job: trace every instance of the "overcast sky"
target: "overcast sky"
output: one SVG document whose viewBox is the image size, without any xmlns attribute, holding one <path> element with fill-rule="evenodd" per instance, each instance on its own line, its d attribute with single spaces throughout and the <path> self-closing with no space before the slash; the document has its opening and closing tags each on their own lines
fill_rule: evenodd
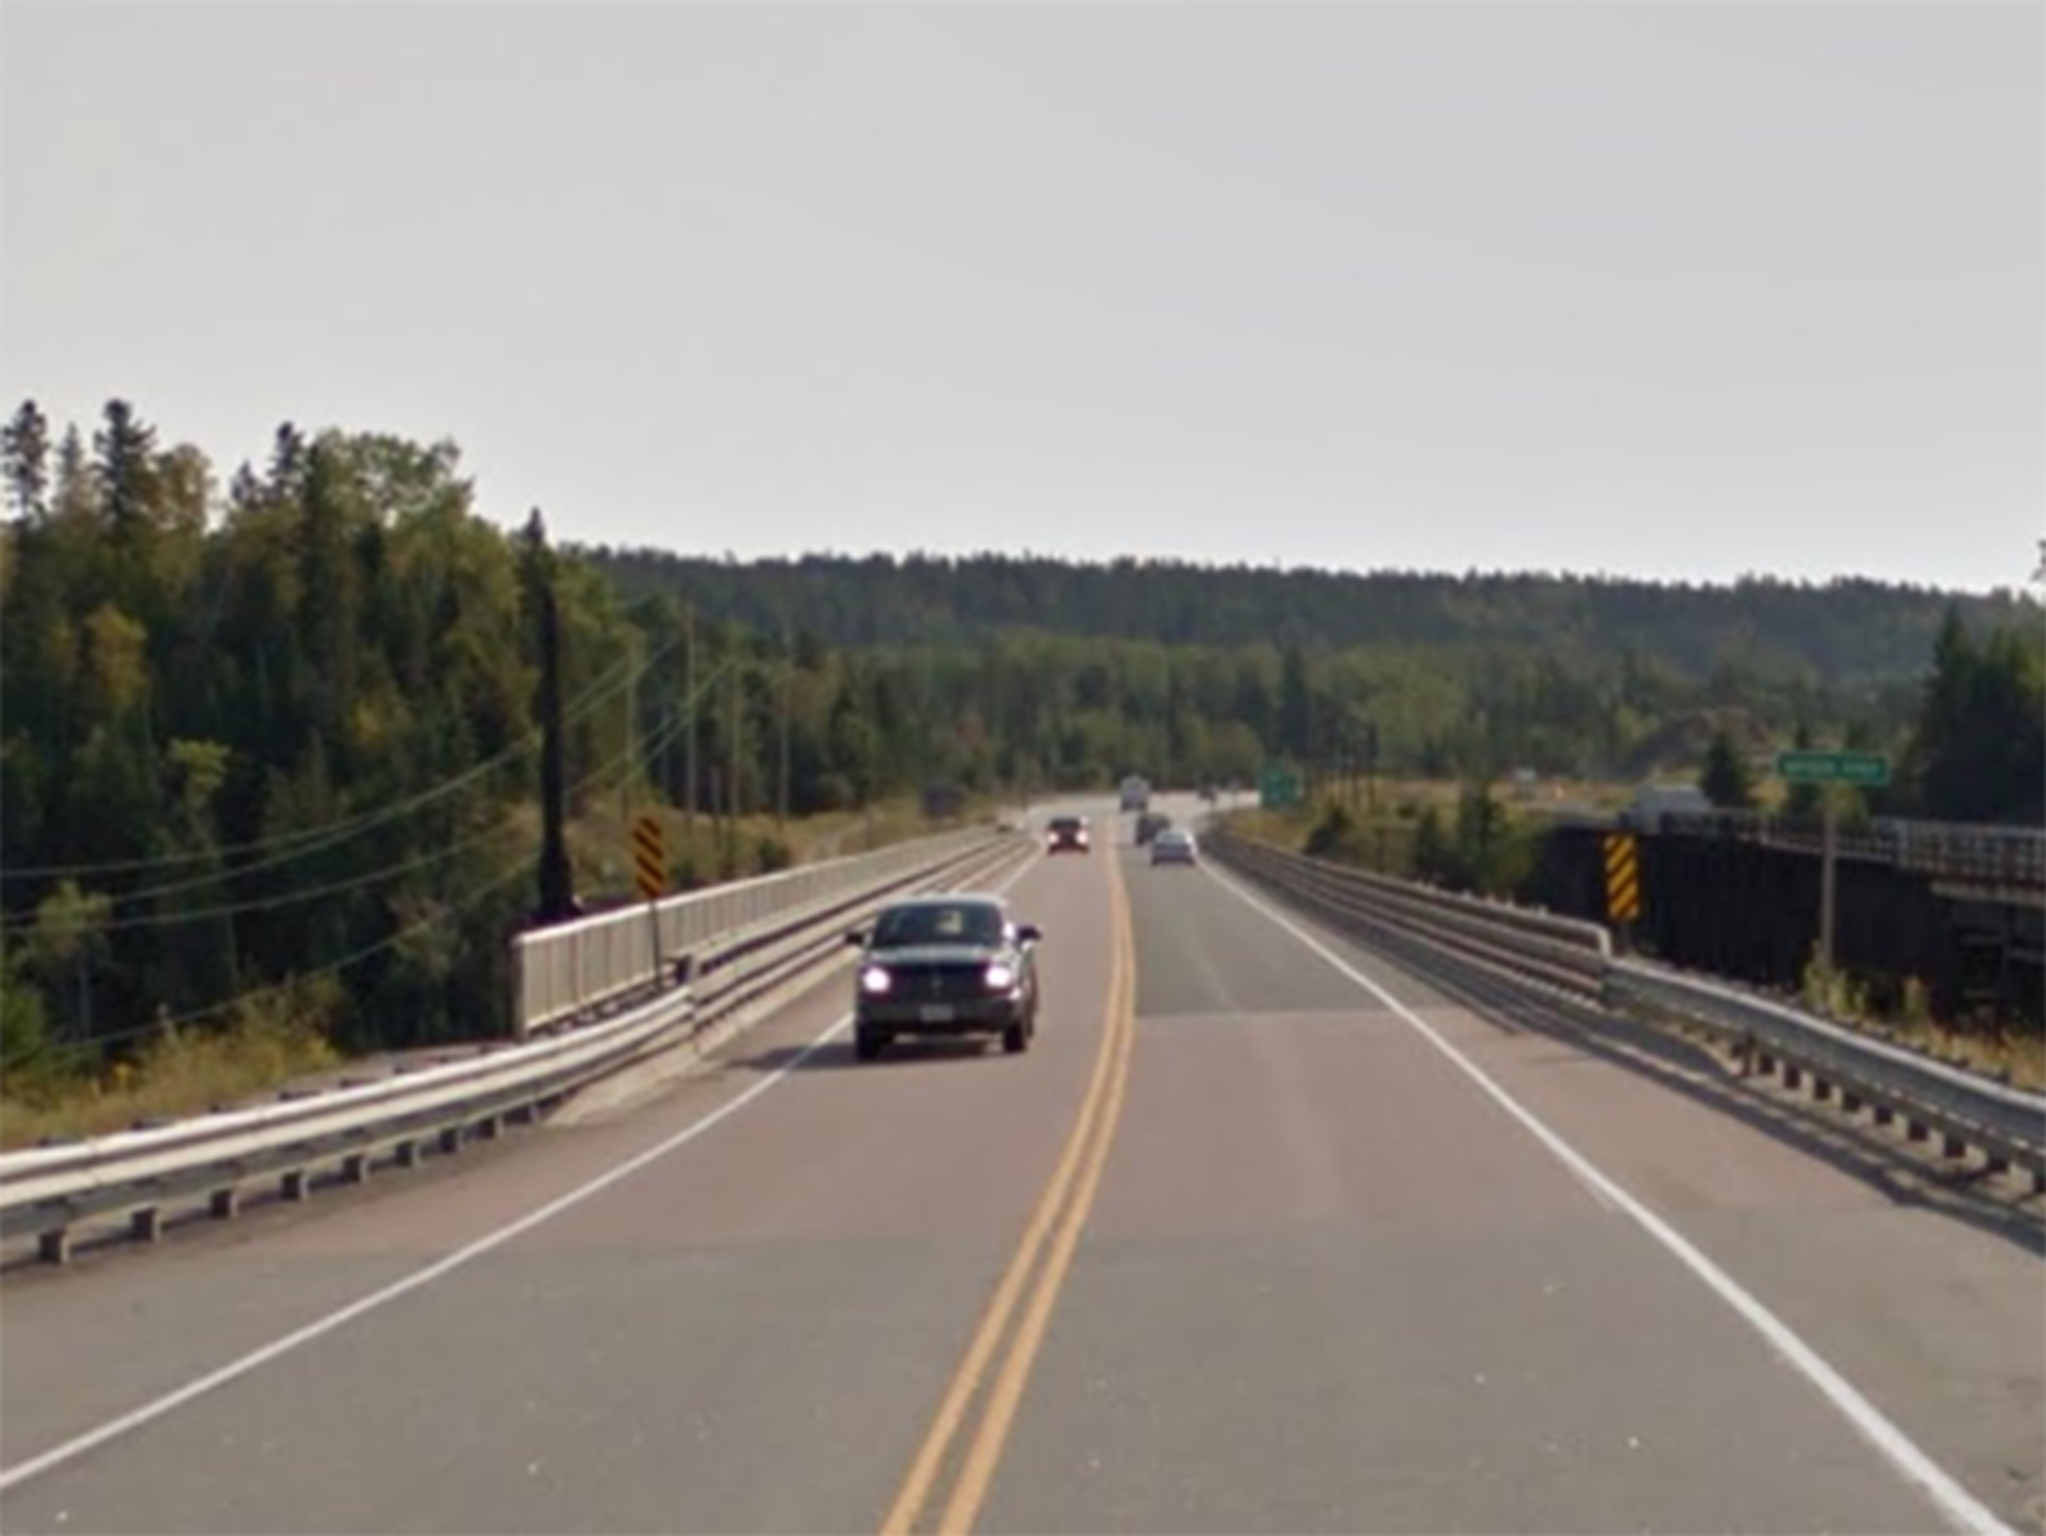
<svg viewBox="0 0 2046 1536">
<path fill-rule="evenodd" d="M 116 394 L 227 472 L 264 456 L 279 421 L 457 441 L 486 515 L 510 527 L 538 504 L 558 539 L 723 554 L 1009 551 L 1356 569 L 1576 571 L 1698 581 L 1856 574 L 1972 591 L 2026 583 L 2046 524 L 2046 7 L 2034 0 L 1361 0 L 1357 3 L 500 4 L 8 0 L 0 9 L 0 388 L 84 429 Z"/>
</svg>

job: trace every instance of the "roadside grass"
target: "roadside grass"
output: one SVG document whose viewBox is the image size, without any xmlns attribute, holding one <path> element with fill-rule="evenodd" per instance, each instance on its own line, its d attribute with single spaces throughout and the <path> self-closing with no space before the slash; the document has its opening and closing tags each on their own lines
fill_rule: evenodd
<svg viewBox="0 0 2046 1536">
<path fill-rule="evenodd" d="M 1854 998 L 1847 1006 L 1822 1009 L 1832 1022 L 1947 1064 L 2035 1092 L 2046 1092 L 2046 1026 L 1993 1020 L 1965 1023 L 1948 1022 L 1927 1016 L 1921 1008 L 1913 1006 L 1905 1017 L 1889 1016 Z"/>
<path fill-rule="evenodd" d="M 342 1059 L 317 1027 L 319 1003 L 303 996 L 279 1004 L 273 994 L 267 1004 L 251 1002 L 225 1028 L 173 1030 L 148 1042 L 140 1051 L 91 1076 L 53 1077 L 19 1090 L 14 1083 L 0 1084 L 0 1148 L 32 1146 L 46 1139 L 90 1138 L 152 1121 L 182 1118 L 264 1094 L 294 1079 L 340 1065 Z"/>
<path fill-rule="evenodd" d="M 1237 834 L 1272 844 L 1294 853 L 1303 853 L 1316 829 L 1333 809 L 1340 808 L 1350 823 L 1333 856 L 1356 867 L 1397 878 L 1412 877 L 1415 831 L 1423 810 L 1433 808 L 1439 818 L 1453 817 L 1459 792 L 1456 786 L 1420 781 L 1385 781 L 1380 782 L 1373 797 L 1361 793 L 1352 801 L 1324 795 L 1278 809 L 1252 806 L 1227 813 L 1227 824 Z"/>
<path fill-rule="evenodd" d="M 1932 1023 L 1890 1025 L 1880 1022 L 1858 1024 L 1870 1033 L 1933 1057 L 2034 1092 L 2046 1092 L 2046 1031 L 2039 1028 L 1968 1030 Z"/>
</svg>

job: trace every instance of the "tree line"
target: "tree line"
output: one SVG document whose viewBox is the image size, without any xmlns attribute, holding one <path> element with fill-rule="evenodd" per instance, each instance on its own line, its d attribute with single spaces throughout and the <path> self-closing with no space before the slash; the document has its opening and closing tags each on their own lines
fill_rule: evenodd
<svg viewBox="0 0 2046 1536">
<path fill-rule="evenodd" d="M 1950 606 L 1977 632 L 2036 619 L 2035 605 L 2015 587 L 1988 594 L 1956 594 L 1856 577 L 1814 583 L 1756 576 L 1721 585 L 1559 574 L 1364 572 L 1198 565 L 1165 557 L 1085 563 L 1034 555 L 820 554 L 745 562 L 662 550 L 594 545 L 579 549 L 632 597 L 674 592 L 712 615 L 766 630 L 794 611 L 826 642 L 856 647 L 935 643 L 949 646 L 1029 628 L 1095 640 L 1129 639 L 1234 649 L 1264 642 L 1322 652 L 1419 650 L 1451 657 L 1538 649 L 1572 672 L 1609 664 L 1694 679 L 1717 678 L 1723 694 L 1759 684 L 1770 691 L 1822 684 L 1846 697 L 1919 674 Z"/>
<path fill-rule="evenodd" d="M 1002 734 L 1058 781 L 1093 781 L 1130 763 L 1170 775 L 1239 771 L 1243 758 L 1280 758 L 1322 775 L 1349 774 L 1360 765 L 1429 778 L 1486 779 L 1521 768 L 1543 775 L 1625 781 L 1711 769 L 1724 804 L 1752 801 L 1758 775 L 1781 746 L 1821 744 L 1895 753 L 1901 772 L 1876 809 L 1949 819 L 2036 824 L 2041 818 L 2042 631 L 2038 601 L 2016 589 L 1970 595 L 1850 578 L 1818 585 L 1755 578 L 1720 587 L 1564 576 L 1286 571 L 1127 558 L 1100 565 L 1004 555 L 810 556 L 749 562 L 598 545 L 577 550 L 628 594 L 658 596 L 758 630 L 798 615 L 820 641 L 874 657 L 1018 660 L 1037 674 L 1028 691 L 1087 711 L 1091 729 L 1081 740 L 1045 739 L 1041 717 L 1004 715 Z M 1205 749 L 1186 753 L 1189 711 Z M 984 709 L 990 690 L 976 686 L 966 697 Z"/>
<path fill-rule="evenodd" d="M 1898 803 L 1975 820 L 2038 816 L 2040 649 L 2019 599 L 1964 600 L 1879 588 L 1667 592 L 1663 600 L 1717 634 L 1744 621 L 1710 613 L 1713 601 L 1857 615 L 1873 635 L 1858 669 L 1831 671 L 1763 624 L 1735 647 L 1670 642 L 1653 592 L 1541 578 L 1402 578 L 1385 589 L 1333 576 L 998 560 L 722 563 L 549 547 L 539 523 L 511 532 L 480 516 L 454 444 L 281 425 L 267 461 L 226 476 L 117 398 L 86 434 L 23 403 L 0 434 L 8 509 L 0 567 L 0 1072 L 43 1060 L 101 1060 L 170 1027 L 208 1027 L 254 1007 L 298 1007 L 344 1049 L 408 1046 L 502 1030 L 507 939 L 534 911 L 540 739 L 536 610 L 544 587 L 560 615 L 565 778 L 572 814 L 636 795 L 708 813 L 802 817 L 940 788 L 955 796 L 1097 787 L 1132 769 L 1173 784 L 1253 780 L 1270 760 L 1465 779 L 1522 765 L 1549 773 L 1631 774 L 1661 751 L 1698 760 L 1697 722 L 1736 723 L 1746 739 L 1852 735 L 1905 752 Z M 773 854 L 766 847 L 676 871 L 683 883 L 741 875 Z M 1901 651 L 1933 613 L 1923 644 L 1885 673 L 1865 659 Z"/>
</svg>

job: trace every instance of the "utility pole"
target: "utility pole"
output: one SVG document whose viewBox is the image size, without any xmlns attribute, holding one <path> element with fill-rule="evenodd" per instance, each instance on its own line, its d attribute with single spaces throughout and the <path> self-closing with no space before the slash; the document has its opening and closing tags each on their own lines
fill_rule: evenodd
<svg viewBox="0 0 2046 1536">
<path fill-rule="evenodd" d="M 672 745 L 674 705 L 672 699 L 664 697 L 660 708 L 660 728 L 657 764 L 657 775 L 661 796 L 672 803 L 673 794 L 671 749 Z"/>
<path fill-rule="evenodd" d="M 930 789 L 932 777 L 931 762 L 931 734 L 933 678 L 932 653 L 927 640 L 921 650 L 921 690 L 918 725 L 919 784 L 917 791 L 920 798 Z"/>
<path fill-rule="evenodd" d="M 685 707 L 688 712 L 686 724 L 684 786 L 685 824 L 692 854 L 695 848 L 698 796 L 696 619 L 695 610 L 692 606 L 687 613 L 685 636 Z"/>
<path fill-rule="evenodd" d="M 536 599 L 541 667 L 539 706 L 543 739 L 541 760 L 542 842 L 538 875 L 539 893 L 538 919 L 543 924 L 560 922 L 574 915 L 573 875 L 565 839 L 565 751 L 560 672 L 559 622 L 543 520 L 535 507 L 526 528 L 528 573 Z"/>
<path fill-rule="evenodd" d="M 731 663 L 729 698 L 729 769 L 726 788 L 727 810 L 727 849 L 730 866 L 737 871 L 738 821 L 740 809 L 742 690 L 742 672 L 735 647 Z"/>
<path fill-rule="evenodd" d="M 791 721 L 794 677 L 794 658 L 788 619 L 784 616 L 782 642 L 782 685 L 780 707 L 778 792 L 777 797 L 777 828 L 785 827 L 789 810 L 791 763 Z"/>
<path fill-rule="evenodd" d="M 621 777 L 619 813 L 621 824 L 629 828 L 637 778 L 642 767 L 638 746 L 638 690 L 640 670 L 636 664 L 628 674 L 625 695 L 625 749 L 626 771 Z"/>
<path fill-rule="evenodd" d="M 1370 720 L 1365 723 L 1365 747 L 1366 803 L 1368 813 L 1375 816 L 1378 806 L 1379 730 L 1376 720 Z"/>
<path fill-rule="evenodd" d="M 1821 971 L 1829 986 L 1833 972 L 1835 945 L 1837 888 L 1838 794 L 1836 784 L 1822 784 L 1820 791 L 1823 809 L 1820 934 L 1819 939 L 1819 959 Z"/>
</svg>

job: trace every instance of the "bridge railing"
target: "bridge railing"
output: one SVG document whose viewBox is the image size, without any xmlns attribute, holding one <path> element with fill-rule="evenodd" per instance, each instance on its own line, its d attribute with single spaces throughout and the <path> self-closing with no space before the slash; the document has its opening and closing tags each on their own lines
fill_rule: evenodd
<svg viewBox="0 0 2046 1536">
<path fill-rule="evenodd" d="M 494 1137 L 507 1122 L 529 1119 L 583 1086 L 657 1054 L 701 1042 L 773 993 L 808 984 L 849 957 L 843 934 L 893 896 L 914 889 L 972 885 L 1035 851 L 1032 839 L 989 828 L 946 834 L 845 861 L 806 880 L 774 877 L 706 893 L 712 900 L 677 902 L 669 931 L 687 944 L 688 968 L 652 971 L 611 933 L 608 923 L 590 919 L 543 935 L 545 963 L 562 971 L 550 984 L 548 1032 L 486 1045 L 477 1055 L 263 1105 L 0 1155 L 0 1237 L 34 1237 L 44 1260 L 66 1261 L 76 1230 L 126 1216 L 132 1237 L 154 1240 L 171 1214 L 198 1205 L 223 1218 L 234 1215 L 246 1193 L 274 1182 L 285 1200 L 304 1199 L 320 1173 L 360 1182 L 380 1160 L 412 1166 L 429 1150 L 452 1152 L 473 1137 Z M 591 1011 L 564 1012 L 570 994 Z"/>
<path fill-rule="evenodd" d="M 1836 830 L 1836 849 L 1840 857 L 1888 864 L 1935 878 L 2000 889 L 2046 892 L 2046 828 L 1895 818 L 1875 818 L 1865 823 Z M 1815 854 L 1824 847 L 1821 827 L 1760 812 L 1665 812 L 1640 830 L 1698 837 L 1727 837 Z"/>
<path fill-rule="evenodd" d="M 519 935 L 513 943 L 514 1028 L 521 1038 L 650 990 L 686 980 L 709 966 L 715 946 L 728 946 L 735 935 L 832 907 L 849 892 L 859 892 L 942 862 L 956 851 L 978 847 L 988 836 L 987 829 L 974 827 L 751 879 L 612 910 Z"/>
</svg>

